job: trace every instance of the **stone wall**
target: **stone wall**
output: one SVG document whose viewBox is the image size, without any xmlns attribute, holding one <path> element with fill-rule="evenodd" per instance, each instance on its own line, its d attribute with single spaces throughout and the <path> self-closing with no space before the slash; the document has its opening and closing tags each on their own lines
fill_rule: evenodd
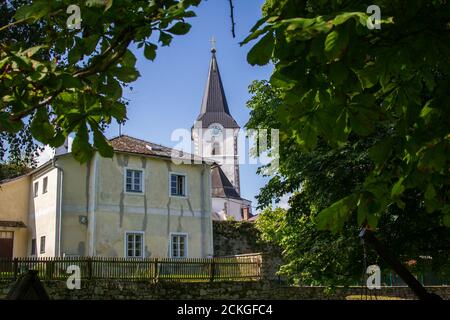
<svg viewBox="0 0 450 320">
<path fill-rule="evenodd" d="M 261 240 L 258 232 L 253 223 L 246 222 L 226 221 L 213 221 L 214 256 L 223 256 L 261 252 L 265 251 L 268 244 Z"/>
<path fill-rule="evenodd" d="M 389 297 L 395 297 L 405 299 L 416 299 L 408 287 L 384 287 L 379 290 L 370 290 L 371 296 L 365 294 L 369 291 L 360 287 L 338 288 L 333 292 L 329 293 L 322 287 L 306 287 L 284 286 L 274 282 L 232 282 L 198 283 L 163 282 L 159 283 L 139 282 L 129 282 L 114 280 L 107 281 L 82 281 L 81 290 L 71 290 L 67 289 L 65 281 L 43 281 L 45 287 L 51 298 L 56 300 L 63 299 L 79 300 L 84 299 L 132 299 L 136 300 L 149 299 L 173 300 L 180 299 L 208 299 L 241 300 L 245 299 L 254 300 L 265 300 L 269 299 L 296 300 L 323 299 L 339 300 L 352 298 L 361 299 L 379 299 Z M 445 299 L 450 300 L 450 286 L 442 287 L 427 287 L 430 292 L 436 293 Z M 4 298 L 12 284 L 11 282 L 0 282 L 0 299 Z"/>
<path fill-rule="evenodd" d="M 283 262 L 281 258 L 281 252 L 280 248 L 261 239 L 260 233 L 256 228 L 254 223 L 243 221 L 213 221 L 214 256 L 223 256 L 238 255 L 256 253 L 261 253 L 263 256 L 262 274 L 265 280 L 279 279 L 276 274 Z"/>
</svg>

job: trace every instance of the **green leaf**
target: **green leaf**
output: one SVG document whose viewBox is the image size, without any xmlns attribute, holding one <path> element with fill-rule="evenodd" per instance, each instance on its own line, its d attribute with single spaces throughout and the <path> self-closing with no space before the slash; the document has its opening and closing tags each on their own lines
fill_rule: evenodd
<svg viewBox="0 0 450 320">
<path fill-rule="evenodd" d="M 365 196 L 362 194 L 357 204 L 357 224 L 358 226 L 362 226 L 366 221 L 367 223 L 367 217 L 369 216 L 368 203 L 369 199 Z"/>
<path fill-rule="evenodd" d="M 363 87 L 367 89 L 372 87 L 378 83 L 381 72 L 379 65 L 380 64 L 376 65 L 372 63 L 368 63 L 370 64 L 365 65 L 363 69 L 359 70 L 358 70 L 357 74 Z"/>
<path fill-rule="evenodd" d="M 268 32 L 265 36 L 261 38 L 259 42 L 255 44 L 249 52 L 247 56 L 247 61 L 252 65 L 263 65 L 267 64 L 272 56 L 274 45 L 274 38 L 272 32 Z"/>
<path fill-rule="evenodd" d="M 69 51 L 68 56 L 68 60 L 71 65 L 75 64 L 82 59 L 83 55 L 83 49 L 78 45 L 77 45 Z"/>
<path fill-rule="evenodd" d="M 77 161 L 84 163 L 90 159 L 93 155 L 93 151 L 92 147 L 89 143 L 89 136 L 85 121 L 79 125 L 79 126 L 75 137 L 72 144 L 72 153 Z"/>
<path fill-rule="evenodd" d="M 94 34 L 96 35 L 92 35 L 83 39 L 82 42 L 84 50 L 84 55 L 89 55 L 96 49 L 98 42 L 100 38 L 100 35 Z"/>
<path fill-rule="evenodd" d="M 133 67 L 134 69 L 137 60 L 134 54 L 128 49 L 127 50 L 121 60 L 121 65 L 125 67 Z"/>
<path fill-rule="evenodd" d="M 31 57 L 33 56 L 42 49 L 48 47 L 44 45 L 38 45 L 40 46 L 35 46 L 27 49 L 22 52 L 21 54 L 27 56 L 27 57 Z"/>
<path fill-rule="evenodd" d="M 105 11 L 109 10 L 112 6 L 113 4 L 113 0 L 106 0 L 104 1 L 105 3 L 105 7 L 104 11 Z"/>
<path fill-rule="evenodd" d="M 384 139 L 378 142 L 373 146 L 369 149 L 369 156 L 374 162 L 378 164 L 383 163 L 387 160 L 392 150 L 393 143 L 393 139 L 389 138 Z"/>
<path fill-rule="evenodd" d="M 156 57 L 156 51 L 157 47 L 155 44 L 149 43 L 151 44 L 146 44 L 144 50 L 144 56 L 149 60 L 153 61 Z"/>
<path fill-rule="evenodd" d="M 140 75 L 138 71 L 134 68 L 128 67 L 123 67 L 119 68 L 111 68 L 111 72 L 121 81 L 128 83 L 135 81 Z"/>
<path fill-rule="evenodd" d="M 102 157 L 112 158 L 114 154 L 114 150 L 112 146 L 109 144 L 107 140 L 103 134 L 99 129 L 95 127 L 90 127 L 93 129 L 94 139 L 94 145 L 97 149 Z"/>
<path fill-rule="evenodd" d="M 10 114 L 7 112 L 0 112 L 0 132 L 4 131 L 7 132 L 12 133 L 16 133 L 22 129 L 24 125 L 22 121 L 20 120 L 14 121 L 10 121 L 9 118 Z"/>
<path fill-rule="evenodd" d="M 348 69 L 343 62 L 339 61 L 338 62 L 331 64 L 330 67 L 329 75 L 330 79 L 335 85 L 339 85 L 343 83 L 347 78 L 349 73 Z"/>
<path fill-rule="evenodd" d="M 365 27 L 366 27 L 367 15 L 361 12 L 346 12 L 344 13 L 336 16 L 333 20 L 333 24 L 336 26 L 340 25 L 346 22 L 347 20 L 352 19 L 356 20 L 358 22 Z"/>
<path fill-rule="evenodd" d="M 108 81 L 107 81 L 106 85 L 102 85 L 101 88 L 102 92 L 109 98 L 115 100 L 120 99 L 122 96 L 122 88 L 118 81 L 116 80 L 112 77 L 108 77 Z"/>
<path fill-rule="evenodd" d="M 75 88 L 76 89 L 81 89 L 83 88 L 83 84 L 82 81 L 77 78 L 74 77 L 70 74 L 65 74 L 67 73 L 60 75 L 60 79 L 63 81 L 62 86 L 67 89 Z"/>
<path fill-rule="evenodd" d="M 169 46 L 173 38 L 171 35 L 162 31 L 160 33 L 159 42 L 163 43 L 162 44 L 162 46 Z"/>
<path fill-rule="evenodd" d="M 313 149 L 316 146 L 317 142 L 317 133 L 315 129 L 308 123 L 305 123 L 305 124 L 299 132 L 296 132 L 296 140 L 300 147 L 304 148 L 304 149 L 309 151 Z"/>
<path fill-rule="evenodd" d="M 100 7 L 105 5 L 105 0 L 90 0 L 86 0 L 86 6 L 89 7 Z M 106 0 L 107 1 L 109 0 Z"/>
<path fill-rule="evenodd" d="M 123 104 L 118 102 L 112 103 L 110 103 L 104 102 L 103 105 L 106 109 L 107 113 L 118 120 L 119 121 L 123 121 L 126 117 L 126 108 Z"/>
<path fill-rule="evenodd" d="M 340 230 L 341 230 L 344 224 L 355 208 L 358 200 L 358 194 L 352 194 L 334 203 L 330 206 L 319 213 L 316 220 L 318 229 L 321 230 L 329 230 L 335 233 Z"/>
<path fill-rule="evenodd" d="M 349 118 L 350 122 L 351 130 L 361 136 L 366 136 L 372 133 L 374 129 L 374 123 L 377 118 L 377 113 L 370 109 L 370 105 L 365 105 L 356 103 L 351 105 L 351 109 L 349 113 Z"/>
<path fill-rule="evenodd" d="M 405 187 L 403 184 L 404 179 L 402 176 L 393 186 L 391 192 L 391 197 L 396 197 L 400 195 L 404 192 L 405 188 Z"/>
<path fill-rule="evenodd" d="M 50 146 L 55 148 L 59 147 L 65 142 L 66 136 L 61 132 L 57 132 L 51 139 L 49 142 L 49 144 Z"/>
<path fill-rule="evenodd" d="M 425 199 L 430 200 L 435 198 L 436 197 L 436 193 L 435 189 L 432 184 L 428 184 L 426 191 L 424 195 Z"/>
<path fill-rule="evenodd" d="M 183 35 L 189 32 L 191 25 L 187 23 L 183 22 L 177 22 L 177 23 L 167 30 L 166 31 L 176 35 Z"/>
<path fill-rule="evenodd" d="M 31 19 L 32 21 L 36 21 L 48 14 L 51 10 L 51 5 L 49 5 L 47 1 L 37 0 L 30 5 L 26 5 L 19 8 L 16 12 L 14 16 L 15 21 L 16 20 Z"/>
<path fill-rule="evenodd" d="M 325 40 L 325 52 L 327 56 L 330 60 L 333 60 L 340 57 L 343 52 L 347 47 L 349 40 L 348 30 L 341 28 L 338 30 L 334 30 L 328 34 Z"/>
<path fill-rule="evenodd" d="M 259 30 L 257 30 L 252 33 L 246 38 L 241 42 L 239 43 L 241 47 L 242 46 L 255 39 L 256 39 L 261 36 L 261 35 L 266 33 L 271 27 L 270 25 L 269 25 Z"/>
<path fill-rule="evenodd" d="M 450 215 L 445 215 L 443 218 L 443 224 L 446 226 L 450 228 Z"/>
<path fill-rule="evenodd" d="M 42 108 L 37 109 L 30 126 L 30 130 L 34 138 L 41 142 L 46 144 L 52 139 L 55 134 L 55 130 L 53 125 L 49 121 L 49 117 L 47 109 L 44 107 L 40 107 Z"/>
</svg>

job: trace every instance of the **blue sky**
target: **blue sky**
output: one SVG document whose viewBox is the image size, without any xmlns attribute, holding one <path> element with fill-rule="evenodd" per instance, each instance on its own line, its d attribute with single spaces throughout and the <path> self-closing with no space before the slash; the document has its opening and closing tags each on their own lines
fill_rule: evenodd
<svg viewBox="0 0 450 320">
<path fill-rule="evenodd" d="M 152 62 L 145 59 L 142 50 L 134 51 L 138 59 L 137 67 L 141 74 L 140 78 L 132 84 L 133 91 L 126 89 L 124 96 L 129 99 L 128 120 L 121 133 L 169 146 L 175 146 L 177 142 L 171 141 L 171 133 L 176 128 L 190 128 L 199 112 L 205 85 L 210 59 L 211 36 L 216 37 L 217 57 L 231 114 L 242 128 L 249 119 L 249 112 L 245 103 L 249 99 L 248 86 L 254 79 L 269 79 L 272 67 L 251 67 L 246 60 L 246 55 L 251 46 L 240 47 L 239 43 L 248 35 L 250 29 L 260 17 L 260 9 L 265 0 L 235 0 L 236 39 L 232 37 L 229 7 L 228 0 L 209 0 L 204 2 L 196 9 L 197 17 L 189 20 L 192 25 L 191 31 L 185 36 L 176 36 L 169 47 L 159 48 L 156 60 Z M 256 174 L 257 165 L 245 164 L 240 167 L 242 196 L 253 201 L 253 206 L 256 206 L 255 196 L 267 180 Z M 118 135 L 118 125 L 112 125 L 106 133 L 108 138 Z"/>
</svg>

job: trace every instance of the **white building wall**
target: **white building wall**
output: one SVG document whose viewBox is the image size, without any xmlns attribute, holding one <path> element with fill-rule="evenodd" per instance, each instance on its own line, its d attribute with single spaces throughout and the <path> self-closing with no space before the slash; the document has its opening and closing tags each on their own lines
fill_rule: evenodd
<svg viewBox="0 0 450 320">
<path fill-rule="evenodd" d="M 240 195 L 239 159 L 238 154 L 238 144 L 237 137 L 239 133 L 239 129 L 230 129 L 224 128 L 221 135 L 213 137 L 212 136 L 211 130 L 204 128 L 200 129 L 195 127 L 192 131 L 194 154 L 203 157 L 208 158 L 221 165 L 221 168 L 225 174 Z M 212 155 L 213 143 L 218 142 L 220 146 L 220 154 L 216 155 Z"/>
<path fill-rule="evenodd" d="M 56 228 L 58 189 L 58 170 L 55 168 L 50 168 L 32 176 L 30 188 L 30 198 L 29 219 L 28 223 L 31 234 L 28 244 L 28 255 L 31 254 L 31 240 L 36 238 L 36 256 L 41 257 L 50 257 L 56 255 Z M 48 179 L 47 192 L 43 193 L 43 183 L 45 176 Z M 41 237 L 45 236 L 45 249 L 43 253 L 41 253 Z M 34 196 L 34 188 L 35 182 L 38 182 L 38 191 L 37 196 Z"/>
<path fill-rule="evenodd" d="M 239 221 L 243 220 L 241 213 L 241 208 L 247 206 L 249 201 L 245 200 L 232 199 L 222 198 L 212 198 L 212 204 L 213 212 L 216 212 L 220 218 L 220 220 L 227 220 L 228 217 L 232 217 L 234 220 Z"/>
</svg>

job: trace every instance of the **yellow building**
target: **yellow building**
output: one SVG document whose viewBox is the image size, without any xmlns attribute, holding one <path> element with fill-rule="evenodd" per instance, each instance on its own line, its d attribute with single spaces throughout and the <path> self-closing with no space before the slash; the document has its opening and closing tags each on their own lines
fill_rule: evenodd
<svg viewBox="0 0 450 320">
<path fill-rule="evenodd" d="M 211 211 L 211 165 L 203 161 L 196 161 L 189 164 L 176 164 L 172 159 L 173 149 L 123 135 L 109 140 L 115 151 L 113 158 L 103 158 L 97 153 L 86 164 L 80 164 L 68 153 L 60 155 L 24 176 L 0 183 L 0 243 L 4 256 L 94 256 L 117 257 L 207 257 L 213 255 Z"/>
</svg>

